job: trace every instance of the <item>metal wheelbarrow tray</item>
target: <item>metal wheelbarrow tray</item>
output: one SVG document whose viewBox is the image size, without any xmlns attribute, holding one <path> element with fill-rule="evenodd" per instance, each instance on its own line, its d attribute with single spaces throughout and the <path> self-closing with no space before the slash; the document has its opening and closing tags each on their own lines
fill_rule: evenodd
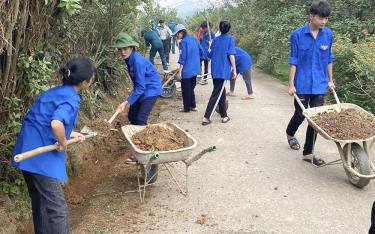
<svg viewBox="0 0 375 234">
<path fill-rule="evenodd" d="M 369 157 L 369 150 L 374 143 L 375 135 L 367 138 L 368 139 L 355 139 L 345 140 L 337 139 L 331 136 L 313 121 L 313 117 L 325 112 L 340 112 L 346 109 L 356 109 L 361 115 L 370 117 L 371 119 L 375 119 L 373 115 L 357 105 L 349 103 L 340 103 L 340 102 L 334 90 L 333 93 L 337 104 L 328 105 L 306 109 L 296 94 L 295 97 L 296 100 L 303 111 L 303 114 L 312 128 L 326 139 L 334 141 L 338 148 L 341 159 L 328 163 L 322 166 L 333 164 L 339 161 L 342 161 L 344 169 L 351 183 L 355 186 L 361 188 L 369 184 L 371 179 L 375 178 L 375 167 Z"/>
<path fill-rule="evenodd" d="M 205 153 L 214 151 L 217 147 L 210 147 L 193 156 L 191 156 L 193 150 L 197 145 L 197 141 L 188 133 L 173 123 L 161 123 L 156 125 L 162 126 L 173 130 L 184 139 L 186 147 L 174 150 L 153 152 L 154 151 L 144 151 L 138 148 L 132 141 L 132 136 L 138 132 L 146 128 L 146 126 L 127 125 L 122 127 L 122 131 L 125 137 L 126 141 L 130 147 L 137 161 L 138 169 L 137 177 L 138 183 L 138 190 L 141 202 L 145 201 L 144 200 L 146 190 L 145 189 L 147 185 L 153 184 L 156 180 L 158 169 L 158 165 L 160 164 L 166 168 L 170 176 L 182 194 L 187 195 L 188 189 L 188 169 L 192 164 L 194 162 L 202 157 Z M 186 171 L 185 175 L 186 177 L 185 190 L 184 192 L 171 171 L 172 166 L 168 163 L 182 161 L 186 167 Z M 145 181 L 142 185 L 141 179 Z"/>
</svg>

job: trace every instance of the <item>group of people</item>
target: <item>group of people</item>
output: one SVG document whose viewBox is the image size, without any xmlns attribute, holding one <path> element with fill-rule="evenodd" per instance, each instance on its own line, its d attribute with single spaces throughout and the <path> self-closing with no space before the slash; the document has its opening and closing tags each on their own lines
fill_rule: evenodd
<svg viewBox="0 0 375 234">
<path fill-rule="evenodd" d="M 183 112 L 197 111 L 194 89 L 196 84 L 197 75 L 201 73 L 201 64 L 204 64 L 204 75 L 208 73 L 208 65 L 210 60 L 213 88 L 202 121 L 202 125 L 210 124 L 214 109 L 218 105 L 223 124 L 230 120 L 226 108 L 226 95 L 234 96 L 234 84 L 238 73 L 242 74 L 248 91 L 247 99 L 253 98 L 251 79 L 252 60 L 247 52 L 236 46 L 235 38 L 229 34 L 231 26 L 229 21 L 221 21 L 219 25 L 220 35 L 216 36 L 208 29 L 207 22 L 202 23 L 203 35 L 201 42 L 188 34 L 188 30 L 181 24 L 174 25 L 173 31 L 165 28 L 164 22 L 160 21 L 160 47 L 156 45 L 150 32 L 157 33 L 153 30 L 145 31 L 145 42 L 152 44 L 149 60 L 137 52 L 138 43 L 127 33 L 122 32 L 115 38 L 113 47 L 117 49 L 127 67 L 128 72 L 133 84 L 133 91 L 116 109 L 123 112 L 126 106 L 130 106 L 128 113 L 129 122 L 134 125 L 146 125 L 150 113 L 162 91 L 161 77 L 153 65 L 153 59 L 157 50 L 163 62 L 163 69 L 167 69 L 167 58 L 161 48 L 170 47 L 169 42 L 165 41 L 168 35 L 179 40 L 179 65 L 178 76 L 181 80 L 183 100 Z M 65 166 L 65 152 L 68 138 L 78 138 L 81 142 L 86 138 L 80 133 L 72 131 L 76 124 L 80 101 L 79 91 L 90 88 L 95 71 L 94 65 L 88 58 L 78 57 L 69 61 L 60 71 L 62 78 L 62 85 L 50 89 L 41 94 L 34 102 L 26 115 L 14 149 L 14 155 L 47 145 L 58 143 L 59 150 L 50 151 L 17 163 L 12 159 L 12 165 L 22 171 L 31 198 L 34 227 L 35 233 L 69 233 L 68 209 L 60 183 L 68 181 Z M 331 51 L 333 40 L 333 35 L 330 29 L 325 26 L 331 11 L 327 1 L 314 1 L 310 8 L 310 19 L 308 23 L 292 32 L 291 37 L 291 50 L 289 62 L 290 66 L 288 91 L 290 95 L 297 94 L 306 108 L 324 105 L 324 97 L 328 88 L 333 89 L 332 64 L 334 57 Z M 302 110 L 295 101 L 295 112 L 287 127 L 286 136 L 289 146 L 294 150 L 300 150 L 300 145 L 294 134 L 304 119 Z M 303 159 L 315 165 L 322 165 L 325 161 L 313 153 L 316 134 L 309 125 L 306 134 L 306 139 L 303 152 Z M 225 85 L 230 80 L 230 91 L 226 94 Z"/>
<path fill-rule="evenodd" d="M 171 21 L 168 25 L 164 20 L 160 20 L 157 28 L 154 24 L 150 25 L 143 30 L 142 31 L 146 46 L 151 46 L 149 53 L 149 59 L 152 65 L 154 65 L 154 59 L 157 52 L 161 58 L 163 69 L 164 71 L 168 71 L 169 63 L 169 56 L 172 49 L 172 54 L 175 54 L 176 44 L 176 39 L 173 35 L 172 31 L 177 24 Z"/>
</svg>

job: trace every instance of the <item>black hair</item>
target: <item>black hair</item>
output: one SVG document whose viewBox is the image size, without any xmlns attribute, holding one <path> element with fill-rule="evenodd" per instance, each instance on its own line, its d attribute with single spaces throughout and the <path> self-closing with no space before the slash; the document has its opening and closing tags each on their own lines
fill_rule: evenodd
<svg viewBox="0 0 375 234">
<path fill-rule="evenodd" d="M 329 17 L 331 13 L 331 8 L 328 2 L 327 1 L 319 0 L 314 0 L 311 5 L 310 10 L 310 14 L 314 15 L 313 16 L 317 15 L 320 17 Z"/>
<path fill-rule="evenodd" d="M 86 81 L 90 81 L 90 80 L 94 74 L 95 70 L 95 67 L 89 59 L 84 57 L 78 57 L 70 60 L 65 66 L 60 69 L 60 74 L 61 74 L 63 78 L 62 80 L 63 84 L 77 85 L 86 80 Z"/>
<path fill-rule="evenodd" d="M 165 22 L 165 20 L 159 20 L 159 22 L 160 24 Z"/>
<path fill-rule="evenodd" d="M 187 30 L 185 29 L 183 29 L 179 31 L 178 32 L 177 34 L 181 32 L 182 32 L 183 35 L 182 36 L 183 39 L 187 34 Z"/>
<path fill-rule="evenodd" d="M 224 20 L 222 21 L 221 21 L 219 25 L 219 29 L 221 33 L 221 34 L 225 34 L 228 33 L 231 27 L 231 25 L 229 21 Z"/>
<path fill-rule="evenodd" d="M 201 25 L 202 28 L 208 28 L 208 26 L 207 21 L 203 21 Z"/>
</svg>

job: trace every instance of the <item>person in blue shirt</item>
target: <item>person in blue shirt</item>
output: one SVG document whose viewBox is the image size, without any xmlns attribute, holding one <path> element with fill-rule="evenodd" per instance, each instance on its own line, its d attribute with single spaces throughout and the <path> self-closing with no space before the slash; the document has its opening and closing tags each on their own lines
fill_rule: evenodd
<svg viewBox="0 0 375 234">
<path fill-rule="evenodd" d="M 139 45 L 130 35 L 122 31 L 116 38 L 113 46 L 111 47 L 117 48 L 122 58 L 127 66 L 128 73 L 133 83 L 133 89 L 127 100 L 123 102 L 118 106 L 117 110 L 123 112 L 126 106 L 130 105 L 128 116 L 129 122 L 134 125 L 147 125 L 148 118 L 158 98 L 162 93 L 162 87 L 160 75 L 149 61 L 136 51 L 136 49 Z"/>
<path fill-rule="evenodd" d="M 201 25 L 202 30 L 203 28 L 203 33 L 201 42 L 201 46 L 203 50 L 203 54 L 201 60 L 201 62 L 203 65 L 204 74 L 201 81 L 200 80 L 200 84 L 207 84 L 208 65 L 210 60 L 208 56 L 209 52 L 209 49 L 212 41 L 215 37 L 215 35 L 212 31 L 208 29 L 208 25 L 207 21 L 204 21 Z M 210 33 L 210 37 L 209 35 Z"/>
<path fill-rule="evenodd" d="M 151 46 L 149 54 L 149 59 L 152 65 L 154 65 L 154 59 L 156 55 L 158 52 L 162 62 L 163 70 L 166 71 L 168 70 L 168 66 L 164 51 L 164 49 L 162 41 L 159 37 L 156 28 L 150 29 L 152 28 L 148 28 L 143 30 L 142 33 L 147 47 L 151 45 Z"/>
<path fill-rule="evenodd" d="M 176 50 L 176 36 L 173 36 L 172 39 L 172 46 L 171 44 L 172 53 L 175 54 Z M 178 25 L 174 22 L 170 22 L 168 25 L 168 26 L 173 33 L 175 30 L 175 26 Z"/>
<path fill-rule="evenodd" d="M 182 24 L 178 24 L 175 28 L 174 34 L 178 40 L 181 40 L 179 44 L 180 54 L 178 62 L 180 64 L 179 67 L 178 77 L 181 81 L 181 87 L 183 102 L 183 109 L 179 111 L 184 112 L 197 111 L 195 98 L 195 94 L 194 89 L 196 85 L 196 79 L 197 75 L 201 73 L 200 64 L 200 57 L 202 53 L 202 50 L 199 44 L 198 40 L 188 34 L 186 28 Z"/>
<path fill-rule="evenodd" d="M 334 57 L 331 51 L 333 42 L 333 34 L 330 29 L 326 27 L 331 10 L 329 4 L 325 1 L 313 1 L 310 8 L 310 22 L 303 26 L 293 31 L 291 35 L 290 44 L 291 49 L 289 61 L 290 67 L 288 93 L 291 95 L 297 94 L 306 108 L 311 107 L 315 107 L 324 105 L 324 98 L 328 88 L 332 90 L 335 88 L 332 72 L 332 65 Z M 294 101 L 295 111 L 286 129 L 287 139 L 290 147 L 295 150 L 300 150 L 300 145 L 295 136 L 296 131 L 303 121 L 304 117 L 301 109 L 296 100 Z M 319 166 L 325 164 L 324 160 L 312 153 L 316 138 L 316 134 L 313 128 L 308 126 L 306 133 L 303 155 L 304 160 Z"/>
<path fill-rule="evenodd" d="M 254 98 L 251 80 L 251 70 L 253 62 L 251 56 L 244 50 L 238 47 L 236 47 L 236 52 L 235 59 L 237 71 L 240 75 L 241 74 L 245 82 L 248 94 L 241 99 L 245 100 L 252 99 Z M 232 79 L 230 81 L 230 92 L 227 93 L 227 96 L 235 96 L 234 92 L 236 80 Z"/>
<path fill-rule="evenodd" d="M 13 151 L 14 156 L 36 148 L 57 143 L 59 144 L 59 150 L 43 153 L 16 163 L 13 156 L 11 164 L 22 171 L 28 190 L 31 199 L 34 228 L 35 233 L 69 233 L 68 209 L 60 182 L 67 182 L 67 176 L 65 162 L 65 152 L 67 148 L 67 139 L 72 138 L 77 138 L 81 141 L 85 140 L 82 134 L 72 131 L 76 124 L 80 103 L 79 91 L 88 88 L 91 84 L 91 80 L 94 74 L 95 68 L 89 59 L 81 57 L 70 60 L 60 71 L 63 77 L 62 81 L 63 85 L 52 88 L 44 92 L 34 101 L 25 117 Z"/>
<path fill-rule="evenodd" d="M 220 21 L 219 27 L 221 35 L 213 40 L 209 54 L 209 58 L 211 59 L 211 70 L 213 82 L 213 91 L 209 100 L 202 123 L 202 125 L 206 125 L 211 123 L 211 118 L 214 112 L 217 105 L 219 106 L 219 111 L 222 118 L 222 123 L 227 123 L 230 119 L 227 114 L 226 107 L 226 96 L 225 85 L 226 81 L 231 79 L 236 79 L 237 73 L 235 62 L 235 39 L 230 35 L 228 33 L 231 27 L 230 22 L 228 21 Z"/>
</svg>

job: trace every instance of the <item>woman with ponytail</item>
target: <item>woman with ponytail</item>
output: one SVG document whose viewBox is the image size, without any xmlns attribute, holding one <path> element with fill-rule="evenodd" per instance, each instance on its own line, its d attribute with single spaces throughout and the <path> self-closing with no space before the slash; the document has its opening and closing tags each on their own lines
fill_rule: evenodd
<svg viewBox="0 0 375 234">
<path fill-rule="evenodd" d="M 65 162 L 65 152 L 67 149 L 67 140 L 70 138 L 77 138 L 82 142 L 85 136 L 72 130 L 76 124 L 80 101 L 79 91 L 90 87 L 95 70 L 94 65 L 86 58 L 81 57 L 71 59 L 60 71 L 62 78 L 62 85 L 54 87 L 42 93 L 34 102 L 25 116 L 22 127 L 17 139 L 13 154 L 16 155 L 39 147 L 57 143 L 61 147 L 57 150 L 40 154 L 36 156 L 17 163 L 12 159 L 12 165 L 22 171 L 28 189 L 32 204 L 32 210 L 35 233 L 57 233 L 62 234 L 69 233 L 68 210 L 60 182 L 67 182 L 67 176 Z"/>
</svg>

